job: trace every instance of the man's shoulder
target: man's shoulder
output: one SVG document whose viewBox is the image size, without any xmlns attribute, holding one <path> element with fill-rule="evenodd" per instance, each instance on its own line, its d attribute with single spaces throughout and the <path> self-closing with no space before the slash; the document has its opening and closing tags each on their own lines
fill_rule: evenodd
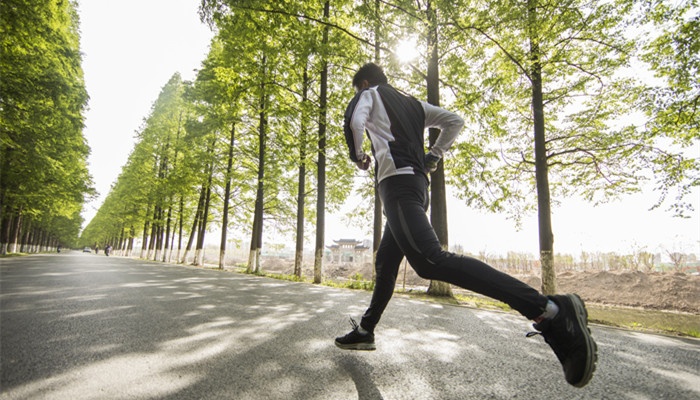
<svg viewBox="0 0 700 400">
<path fill-rule="evenodd" d="M 380 95 L 384 96 L 385 95 L 408 101 L 417 103 L 421 103 L 421 101 L 417 99 L 413 96 L 404 92 L 400 91 L 392 86 L 388 84 L 380 84 L 369 89 L 374 89 L 378 91 Z"/>
</svg>

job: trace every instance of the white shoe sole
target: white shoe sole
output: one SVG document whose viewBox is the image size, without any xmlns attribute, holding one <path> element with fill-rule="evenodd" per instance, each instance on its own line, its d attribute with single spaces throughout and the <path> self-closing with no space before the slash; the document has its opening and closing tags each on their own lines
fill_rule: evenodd
<svg viewBox="0 0 700 400">
<path fill-rule="evenodd" d="M 335 345 L 340 348 L 346 350 L 350 350 L 371 351 L 376 350 L 376 347 L 374 343 L 364 343 L 346 344 L 342 344 L 336 341 L 335 340 Z"/>
<path fill-rule="evenodd" d="M 590 331 L 587 325 L 587 312 L 584 303 L 577 294 L 567 294 L 566 296 L 572 303 L 579 327 L 584 336 L 586 348 L 586 363 L 583 374 L 582 379 L 572 386 L 579 387 L 583 387 L 590 381 L 596 368 L 597 354 L 597 346 L 590 333 Z"/>
</svg>

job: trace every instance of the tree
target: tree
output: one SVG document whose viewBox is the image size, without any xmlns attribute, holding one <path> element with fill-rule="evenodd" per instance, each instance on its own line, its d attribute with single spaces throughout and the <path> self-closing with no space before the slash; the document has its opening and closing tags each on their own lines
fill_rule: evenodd
<svg viewBox="0 0 700 400">
<path fill-rule="evenodd" d="M 377 23 L 386 23 L 385 17 L 401 28 L 393 35 L 386 32 L 387 42 L 392 44 L 398 42 L 404 34 L 417 33 L 425 42 L 426 53 L 420 61 L 420 66 L 410 65 L 414 73 L 420 80 L 418 83 L 409 81 L 409 87 L 414 90 L 425 91 L 428 103 L 440 106 L 440 59 L 448 50 L 439 39 L 439 30 L 448 28 L 440 18 L 443 8 L 448 9 L 453 6 L 449 2 L 430 0 L 423 3 L 410 4 L 402 2 L 386 2 L 386 8 L 390 9 L 387 16 L 383 17 L 376 13 Z M 430 216 L 433 227 L 442 246 L 446 251 L 449 247 L 444 162 L 441 160 L 436 171 L 431 174 L 431 196 Z M 427 293 L 438 296 L 452 296 L 450 285 L 443 282 L 431 281 Z M 429 147 L 433 145 L 441 132 L 437 129 L 429 129 Z M 389 60 L 389 68 L 393 67 L 397 60 Z M 423 67 L 426 72 L 421 72 Z"/>
<path fill-rule="evenodd" d="M 438 23 L 435 6 L 432 2 L 428 0 L 426 4 L 427 40 L 427 46 L 429 54 L 427 73 L 427 99 L 428 103 L 438 106 L 440 105 L 439 84 Z M 444 161 L 440 160 L 437 169 L 431 173 L 431 223 L 444 250 L 449 249 L 445 180 Z M 432 281 L 431 282 L 427 293 L 439 296 L 452 296 L 450 285 L 444 282 Z M 431 128 L 429 132 L 429 147 L 434 145 L 440 133 L 438 129 Z"/>
<path fill-rule="evenodd" d="M 277 136 L 278 140 L 270 141 L 276 144 L 281 143 L 289 150 L 289 145 L 306 146 L 312 139 L 301 141 L 297 138 L 288 138 L 289 132 L 277 131 L 276 127 L 298 126 L 298 123 L 290 122 L 290 118 L 296 118 L 290 111 L 296 109 L 291 104 L 298 101 L 299 93 L 286 78 L 303 75 L 290 67 L 308 68 L 298 61 L 303 54 L 307 59 L 309 76 L 320 76 L 320 80 L 304 79 L 308 83 L 319 82 L 318 97 L 307 100 L 314 105 L 318 130 L 316 157 L 316 194 L 317 198 L 316 227 L 317 231 L 316 251 L 321 257 L 316 257 L 315 270 L 320 270 L 322 261 L 325 212 L 341 199 L 348 186 L 342 183 L 347 180 L 347 168 L 340 168 L 331 172 L 331 176 L 338 176 L 337 189 L 325 187 L 326 177 L 325 164 L 329 157 L 335 157 L 336 150 L 328 145 L 338 144 L 338 139 L 325 137 L 330 127 L 327 118 L 331 106 L 337 99 L 332 100 L 328 93 L 328 62 L 333 53 L 332 41 L 322 38 L 329 36 L 328 29 L 308 24 L 311 19 L 319 23 L 321 11 L 317 5 L 297 2 L 271 4 L 258 1 L 208 1 L 203 3 L 202 14 L 207 21 L 220 27 L 226 46 L 235 46 L 243 35 L 252 35 L 246 50 L 238 54 L 256 54 L 267 57 L 269 74 L 262 81 L 270 92 L 267 107 L 274 110 L 274 116 L 268 112 L 266 116 L 270 130 L 268 134 Z M 297 154 L 297 151 L 285 151 L 281 158 L 276 156 L 272 169 L 282 169 L 284 162 L 296 165 L 301 173 L 307 174 L 306 153 L 299 152 L 296 160 L 287 159 L 289 154 Z M 263 194 L 264 201 L 259 210 L 274 210 L 284 226 L 285 207 L 276 197 Z M 252 231 L 256 233 L 251 241 L 251 256 L 261 248 L 263 218 L 259 212 L 254 212 L 260 223 L 254 222 Z M 285 195 L 295 192 L 298 208 L 301 203 L 299 197 L 311 191 L 304 180 L 304 190 L 296 189 L 284 190 Z M 284 189 L 285 185 L 273 185 L 273 180 L 268 178 L 262 188 Z M 297 18 L 298 15 L 316 15 L 316 18 Z M 268 33 L 274 30 L 278 32 L 274 37 Z M 303 222 L 297 221 L 297 226 L 302 228 Z M 288 181 L 282 173 L 282 183 Z M 297 241 L 303 239 L 299 231 Z M 279 149 L 268 149 L 274 153 Z M 309 90 L 314 91 L 314 87 L 310 85 Z M 292 57 L 281 61 L 288 55 Z M 295 51 L 286 52 L 287 48 Z"/>
<path fill-rule="evenodd" d="M 314 283 L 321 283 L 322 279 L 322 264 L 324 252 L 325 218 L 326 171 L 326 149 L 327 107 L 328 103 L 327 99 L 328 75 L 328 62 L 324 54 L 326 50 L 324 47 L 328 44 L 328 26 L 324 26 L 323 31 L 321 55 L 320 86 L 318 131 L 318 149 L 317 174 L 318 172 L 317 210 L 316 225 L 317 223 L 314 269 Z M 326 0 L 324 4 L 323 15 L 324 21 L 329 19 L 330 1 Z"/>
<path fill-rule="evenodd" d="M 648 27 L 644 32 L 640 59 L 647 63 L 657 79 L 658 84 L 644 83 L 640 91 L 640 105 L 648 119 L 644 128 L 648 136 L 672 143 L 670 150 L 655 146 L 652 158 L 656 187 L 661 195 L 654 208 L 665 202 L 670 192 L 677 192 L 669 207 L 676 216 L 683 217 L 694 211 L 691 201 L 685 200 L 700 183 L 700 158 L 690 150 L 699 145 L 700 137 L 700 20 L 697 0 L 678 2 L 643 2 L 638 23 Z"/>
<path fill-rule="evenodd" d="M 309 86 L 308 63 L 305 61 L 302 79 L 301 118 L 300 117 L 299 157 L 297 200 L 296 238 L 295 249 L 294 266 L 293 275 L 299 278 L 302 277 L 304 245 L 304 230 L 306 194 L 306 168 L 308 140 L 307 126 L 308 122 L 309 108 Z"/>
<path fill-rule="evenodd" d="M 457 146 L 458 157 L 453 158 L 457 172 L 450 181 L 457 185 L 468 204 L 498 212 L 507 211 L 516 218 L 523 212 L 536 209 L 538 213 L 543 293 L 556 293 L 551 208 L 553 198 L 577 194 L 591 201 L 598 202 L 639 190 L 641 159 L 647 145 L 633 126 L 621 126 L 614 122 L 631 111 L 633 88 L 632 81 L 615 75 L 628 64 L 633 45 L 624 35 L 624 19 L 630 12 L 630 4 L 598 1 L 584 4 L 576 0 L 569 0 L 546 4 L 530 0 L 526 3 L 508 2 L 464 3 L 451 16 L 451 21 L 460 31 L 458 38 L 465 63 L 462 67 L 475 81 L 471 88 L 456 94 L 458 104 L 473 110 L 470 114 L 479 125 L 472 143 L 463 143 Z M 485 147 L 484 151 L 474 152 L 476 145 Z M 537 199 L 536 205 L 529 201 L 533 197 Z"/>
<path fill-rule="evenodd" d="M 115 244 L 119 250 L 123 250 L 124 236 L 127 236 L 131 245 L 136 234 L 135 226 L 142 227 L 142 244 L 141 257 L 165 260 L 164 249 L 167 245 L 172 215 L 173 202 L 179 195 L 181 199 L 190 194 L 191 190 L 185 182 L 193 165 L 185 159 L 199 158 L 191 155 L 196 149 L 193 142 L 185 143 L 193 137 L 185 134 L 184 121 L 188 118 L 189 112 L 188 106 L 183 98 L 185 86 L 179 74 L 175 73 L 164 86 L 137 136 L 138 141 L 107 197 L 95 216 L 81 233 L 80 243 L 85 246 Z M 181 207 L 179 213 L 181 218 L 184 212 Z"/>
<path fill-rule="evenodd" d="M 16 251 L 24 238 L 34 240 L 33 248 L 42 249 L 73 244 L 82 221 L 79 216 L 83 201 L 95 194 L 86 164 L 89 149 L 82 134 L 83 114 L 88 98 L 83 82 L 82 59 L 79 48 L 79 21 L 73 2 L 27 1 L 3 1 L 0 10 L 3 17 L 0 23 L 0 74 L 2 78 L 0 89 L 0 252 Z"/>
</svg>

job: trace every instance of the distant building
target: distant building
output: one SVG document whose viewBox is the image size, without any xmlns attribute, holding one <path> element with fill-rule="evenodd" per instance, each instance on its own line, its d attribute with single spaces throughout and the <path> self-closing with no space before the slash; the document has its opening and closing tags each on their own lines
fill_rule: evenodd
<svg viewBox="0 0 700 400">
<path fill-rule="evenodd" d="M 352 239 L 341 239 L 339 240 L 334 240 L 335 244 L 326 247 L 330 250 L 326 254 L 326 261 L 341 263 L 358 263 L 363 264 L 371 261 L 371 252 L 369 246 L 362 242 Z"/>
</svg>

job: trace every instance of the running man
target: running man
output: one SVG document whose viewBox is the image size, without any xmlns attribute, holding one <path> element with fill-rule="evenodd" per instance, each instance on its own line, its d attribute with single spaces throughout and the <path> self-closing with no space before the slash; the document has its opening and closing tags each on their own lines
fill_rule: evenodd
<svg viewBox="0 0 700 400">
<path fill-rule="evenodd" d="M 362 171 L 369 168 L 372 159 L 362 151 L 365 130 L 371 143 L 379 192 L 387 222 L 376 258 L 376 281 L 370 304 L 358 325 L 352 318 L 353 330 L 346 335 L 335 339 L 335 344 L 343 350 L 375 350 L 374 331 L 393 293 L 400 264 L 405 256 L 419 276 L 425 279 L 447 282 L 504 302 L 534 322 L 534 327 L 551 347 L 561 363 L 568 383 L 577 387 L 584 387 L 592 378 L 597 358 L 597 347 L 587 326 L 587 312 L 583 302 L 577 294 L 545 296 L 526 284 L 474 258 L 454 254 L 443 250 L 426 214 L 429 202 L 427 173 L 435 171 L 442 156 L 451 146 L 465 122 L 456 114 L 400 93 L 387 83 L 387 79 L 381 67 L 369 62 L 356 72 L 352 82 L 356 94 L 349 104 L 345 114 L 345 135 L 350 158 Z M 424 133 L 425 128 L 439 128 L 441 132 L 433 147 L 425 154 Z"/>
</svg>

